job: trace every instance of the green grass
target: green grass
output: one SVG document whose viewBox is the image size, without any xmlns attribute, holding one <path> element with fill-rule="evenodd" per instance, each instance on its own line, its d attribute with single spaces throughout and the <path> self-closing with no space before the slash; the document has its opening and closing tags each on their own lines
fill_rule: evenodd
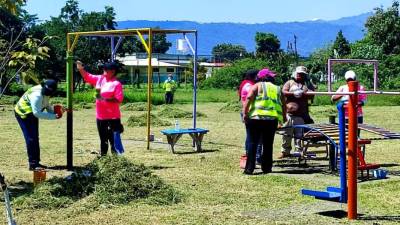
<svg viewBox="0 0 400 225">
<path fill-rule="evenodd" d="M 350 222 L 346 218 L 338 219 L 318 214 L 325 211 L 346 210 L 346 205 L 324 202 L 300 195 L 301 188 L 322 190 L 329 186 L 338 186 L 339 177 L 326 173 L 303 173 L 307 168 L 287 167 L 282 169 L 275 162 L 274 173 L 266 175 L 245 176 L 239 168 L 239 158 L 243 154 L 244 128 L 237 112 L 218 112 L 225 103 L 200 103 L 197 109 L 208 116 L 198 118 L 198 127 L 210 129 L 203 142 L 204 153 L 194 153 L 191 146 L 192 142 L 188 135 L 184 135 L 175 147 L 177 154 L 171 154 L 165 137 L 159 131 L 173 126 L 152 127 L 151 131 L 155 136 L 156 141 L 151 143 L 151 150 L 146 150 L 146 127 L 124 127 L 123 140 L 126 152 L 125 157 L 134 164 L 144 164 L 182 196 L 181 201 L 175 204 L 151 203 L 144 201 L 133 201 L 128 203 L 99 205 L 96 209 L 90 208 L 92 199 L 87 197 L 81 197 L 67 204 L 65 208 L 31 208 L 16 204 L 16 198 L 27 194 L 23 187 L 31 185 L 33 173 L 27 170 L 27 158 L 22 134 L 13 115 L 11 106 L 0 112 L 1 127 L 0 132 L 0 171 L 5 174 L 8 182 L 11 186 L 14 214 L 18 224 L 68 225 L 83 224 L 220 224 L 236 225 L 249 224 L 333 224 L 337 223 L 356 224 L 397 224 L 399 220 L 389 220 L 400 214 L 400 176 L 400 144 L 398 140 L 374 141 L 367 148 L 367 162 L 379 163 L 391 173 L 388 180 L 371 181 L 359 183 L 359 211 L 368 219 Z M 98 157 L 91 152 L 99 150 L 99 142 L 94 115 L 94 109 L 82 109 L 74 113 L 74 165 L 83 167 Z M 42 162 L 52 167 L 65 165 L 66 151 L 66 142 L 65 137 L 66 119 L 55 121 L 40 120 L 40 134 Z M 366 105 L 365 110 L 365 121 L 394 131 L 400 131 L 400 121 L 395 119 L 400 107 L 376 107 Z M 331 106 L 310 107 L 316 122 L 328 122 L 327 114 L 331 113 Z M 48 179 L 65 177 L 71 174 L 67 170 L 52 170 L 47 173 Z M 274 146 L 274 158 L 278 156 L 282 137 L 277 134 Z M 123 111 L 123 124 L 127 125 L 128 115 L 142 115 L 140 111 Z M 189 118 L 181 118 L 180 123 L 181 128 L 190 127 L 193 121 Z M 2 203 L 0 209 L 0 224 L 5 223 L 5 211 Z M 182 110 L 191 111 L 191 104 L 178 105 Z M 327 171 L 327 161 L 322 161 L 322 170 Z"/>
<path fill-rule="evenodd" d="M 203 90 L 199 89 L 197 94 L 198 94 L 197 101 L 202 103 L 209 102 L 224 102 L 231 101 L 238 98 L 235 91 L 228 90 L 212 89 Z M 136 89 L 124 88 L 124 103 L 141 102 L 147 102 L 147 89 Z M 178 89 L 174 95 L 174 103 L 193 103 L 193 94 L 191 89 Z M 94 91 L 85 91 L 83 92 L 76 92 L 74 95 L 74 99 L 75 103 L 84 102 L 94 102 Z M 152 93 L 152 104 L 159 105 L 164 104 L 164 91 L 161 89 L 155 88 Z"/>
</svg>

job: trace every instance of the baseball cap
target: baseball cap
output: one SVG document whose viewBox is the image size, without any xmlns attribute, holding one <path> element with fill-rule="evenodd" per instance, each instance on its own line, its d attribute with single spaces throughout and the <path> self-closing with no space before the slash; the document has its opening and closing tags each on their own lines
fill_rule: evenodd
<svg viewBox="0 0 400 225">
<path fill-rule="evenodd" d="M 351 79 L 355 80 L 356 79 L 356 75 L 354 71 L 350 70 L 346 72 L 345 75 L 345 80 Z"/>
<path fill-rule="evenodd" d="M 267 68 L 263 68 L 265 69 L 260 70 L 257 75 L 258 80 L 259 79 L 263 79 L 267 77 L 272 77 L 273 79 L 276 75 L 276 74 Z"/>
</svg>

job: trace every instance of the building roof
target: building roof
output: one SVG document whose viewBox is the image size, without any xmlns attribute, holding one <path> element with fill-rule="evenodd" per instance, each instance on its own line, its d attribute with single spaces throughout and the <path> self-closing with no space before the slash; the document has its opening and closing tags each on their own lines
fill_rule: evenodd
<svg viewBox="0 0 400 225">
<path fill-rule="evenodd" d="M 143 67 L 147 67 L 148 65 L 148 60 L 146 59 L 138 59 L 134 56 L 128 56 L 124 57 L 117 57 L 117 61 L 118 60 L 123 64 L 126 66 L 132 66 Z M 152 67 L 181 67 L 180 65 L 171 63 L 160 61 L 156 58 L 152 58 L 151 63 L 152 63 Z"/>
</svg>

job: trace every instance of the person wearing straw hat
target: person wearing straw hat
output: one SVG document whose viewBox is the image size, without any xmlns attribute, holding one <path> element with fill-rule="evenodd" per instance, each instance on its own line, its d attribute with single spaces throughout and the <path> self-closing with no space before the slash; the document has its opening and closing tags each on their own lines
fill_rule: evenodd
<svg viewBox="0 0 400 225">
<path fill-rule="evenodd" d="M 83 66 L 82 62 L 76 61 L 77 67 L 85 82 L 90 84 L 96 88 L 96 120 L 100 141 L 100 154 L 103 156 L 107 154 L 110 143 L 112 153 L 119 155 L 123 154 L 124 150 L 121 139 L 121 134 L 124 130 L 121 120 L 120 104 L 123 102 L 123 91 L 122 84 L 118 81 L 116 77 L 118 69 L 118 64 L 114 62 L 105 63 L 102 67 L 103 69 L 103 74 L 99 75 L 94 75 L 87 72 Z"/>
<path fill-rule="evenodd" d="M 30 171 L 48 168 L 40 163 L 40 156 L 39 133 L 39 119 L 55 120 L 61 118 L 65 108 L 52 106 L 49 102 L 50 97 L 54 96 L 57 90 L 57 81 L 50 79 L 45 81 L 41 85 L 37 85 L 27 90 L 17 103 L 14 109 L 15 116 L 22 131 L 26 144 Z M 59 108 L 56 113 L 55 108 Z"/>
<path fill-rule="evenodd" d="M 356 80 L 356 74 L 354 71 L 350 70 L 345 73 L 345 79 L 347 84 L 345 85 L 340 86 L 336 92 L 339 94 L 331 96 L 331 99 L 333 102 L 338 101 L 348 102 L 349 98 L 349 95 L 340 95 L 340 92 L 349 92 L 349 90 L 348 83 Z M 357 107 L 357 111 L 358 123 L 363 123 L 363 112 L 362 107 L 366 102 L 367 98 L 367 94 L 359 94 L 359 107 Z M 349 109 L 345 108 L 345 114 L 346 122 L 348 119 L 348 110 Z M 365 91 L 365 90 L 364 86 L 360 85 L 359 86 L 359 91 Z"/>
<path fill-rule="evenodd" d="M 263 151 L 261 155 L 261 168 L 263 173 L 269 173 L 272 171 L 273 159 L 273 146 L 275 134 L 279 124 L 283 124 L 283 112 L 281 91 L 280 87 L 274 84 L 276 74 L 271 71 L 267 68 L 266 68 L 259 71 L 257 78 L 258 82 L 252 86 L 247 96 L 243 109 L 243 117 L 245 122 L 249 130 L 250 148 L 249 146 L 248 156 L 244 170 L 244 174 L 252 175 L 254 171 L 256 162 L 256 153 L 258 144 L 261 142 L 263 146 Z"/>
<path fill-rule="evenodd" d="M 286 107 L 286 114 L 285 116 L 287 120 L 284 127 L 289 127 L 295 125 L 301 125 L 311 118 L 309 114 L 308 105 L 309 100 L 314 96 L 310 95 L 303 94 L 310 91 L 306 84 L 306 80 L 308 75 L 307 68 L 303 66 L 297 66 L 293 74 L 293 79 L 286 82 L 282 88 L 282 92 L 285 97 Z M 287 128 L 282 131 L 282 141 L 281 154 L 278 158 L 280 159 L 291 156 L 292 144 L 292 140 L 294 136 L 295 144 L 296 151 L 302 153 L 301 143 L 300 139 L 302 135 L 302 129 L 298 128 Z"/>
</svg>

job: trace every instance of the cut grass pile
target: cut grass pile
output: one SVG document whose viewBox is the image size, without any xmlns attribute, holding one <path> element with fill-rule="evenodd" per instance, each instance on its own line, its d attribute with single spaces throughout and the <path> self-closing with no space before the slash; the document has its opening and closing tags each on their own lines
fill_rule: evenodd
<svg viewBox="0 0 400 225">
<path fill-rule="evenodd" d="M 122 106 L 121 107 L 122 110 L 127 111 L 147 111 L 147 103 L 143 102 L 135 102 L 133 103 L 127 103 Z M 157 108 L 152 105 L 152 110 L 154 110 Z"/>
<path fill-rule="evenodd" d="M 164 106 L 160 106 L 160 110 L 157 114 L 161 117 L 172 118 L 193 118 L 192 112 L 186 111 L 179 108 L 175 106 L 163 105 Z M 196 114 L 197 117 L 207 117 L 206 114 L 197 111 Z"/>
<path fill-rule="evenodd" d="M 238 101 L 232 101 L 228 102 L 223 106 L 219 109 L 219 112 L 240 112 L 242 108 L 242 106 L 240 102 Z"/>
<path fill-rule="evenodd" d="M 55 177 L 44 182 L 33 189 L 31 193 L 17 197 L 13 202 L 17 207 L 24 208 L 31 208 L 35 209 L 42 208 L 52 209 L 59 208 L 64 208 L 83 198 L 89 197 L 91 201 L 87 201 L 88 207 L 96 207 L 100 205 L 109 204 L 115 205 L 126 204 L 135 200 L 142 200 L 147 203 L 154 204 L 170 204 L 179 202 L 181 198 L 178 192 L 159 177 L 153 174 L 148 168 L 143 165 L 135 165 L 124 157 L 108 156 L 93 161 L 83 168 L 76 171 L 71 175 L 67 177 Z"/>
<path fill-rule="evenodd" d="M 139 127 L 146 126 L 147 120 L 147 114 L 145 113 L 138 115 L 133 115 L 129 116 L 127 123 L 128 126 L 131 127 Z M 170 126 L 173 124 L 169 121 L 161 118 L 157 115 L 153 114 L 151 114 L 151 126 L 157 126 L 155 127 L 162 126 Z"/>
</svg>

